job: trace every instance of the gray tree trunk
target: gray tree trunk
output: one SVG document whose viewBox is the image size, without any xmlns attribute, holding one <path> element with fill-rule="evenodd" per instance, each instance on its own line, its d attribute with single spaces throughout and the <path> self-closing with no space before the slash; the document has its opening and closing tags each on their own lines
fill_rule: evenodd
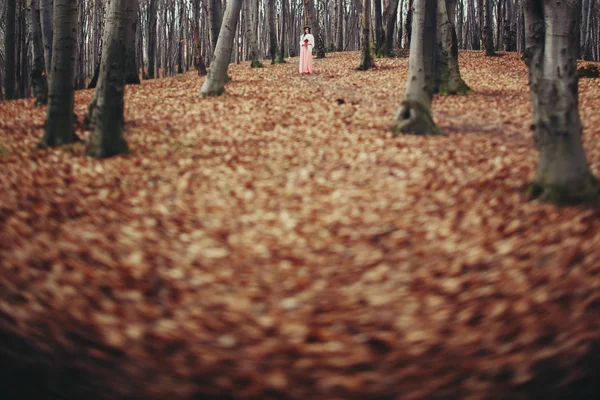
<svg viewBox="0 0 600 400">
<path fill-rule="evenodd" d="M 236 30 L 239 19 L 242 0 L 229 0 L 226 7 L 224 18 L 218 38 L 214 59 L 211 64 L 208 76 L 202 87 L 200 92 L 202 96 L 217 96 L 225 93 L 224 85 L 227 75 L 227 70 L 231 57 Z"/>
<path fill-rule="evenodd" d="M 148 79 L 153 79 L 158 76 L 155 66 L 156 61 L 157 43 L 157 14 L 158 0 L 150 0 L 148 6 L 148 16 L 147 21 L 148 35 L 147 44 L 148 66 Z"/>
<path fill-rule="evenodd" d="M 311 28 L 311 32 L 315 39 L 315 43 L 317 54 L 317 58 L 325 58 L 325 47 L 320 25 L 319 23 L 316 9 L 314 5 L 314 0 L 303 0 L 305 16 Z"/>
<path fill-rule="evenodd" d="M 524 6 L 526 30 L 526 56 L 529 72 L 529 81 L 534 123 L 534 136 L 539 152 L 539 157 L 535 180 L 531 188 L 534 195 L 556 203 L 565 203 L 597 201 L 600 194 L 600 185 L 590 171 L 582 142 L 582 126 L 578 109 L 577 53 L 578 7 L 577 0 L 556 1 L 552 0 L 526 0 Z"/>
<path fill-rule="evenodd" d="M 337 30 L 336 34 L 337 38 L 336 51 L 340 52 L 344 50 L 343 30 L 344 10 L 344 0 L 337 0 L 338 4 L 337 5 Z"/>
<path fill-rule="evenodd" d="M 45 70 L 51 79 L 52 72 L 51 68 L 52 64 L 53 36 L 53 30 L 54 32 L 53 23 L 54 19 L 53 14 L 53 0 L 40 0 L 41 24 L 44 52 Z"/>
<path fill-rule="evenodd" d="M 285 41 L 287 30 L 287 24 L 288 4 L 288 0 L 281 0 L 281 32 L 278 57 L 277 62 L 280 63 L 285 63 L 285 48 L 286 48 L 285 44 L 286 40 Z"/>
<path fill-rule="evenodd" d="M 136 18 L 136 0 L 111 0 L 107 14 L 105 34 L 103 39 L 104 47 L 102 56 L 100 76 L 94 99 L 96 103 L 94 109 L 95 132 L 90 150 L 90 154 L 95 157 L 104 158 L 128 152 L 128 147 L 122 135 L 123 124 L 124 96 L 125 81 L 127 70 L 127 61 L 132 56 L 127 52 L 130 48 L 130 36 L 134 35 L 133 28 Z"/>
<path fill-rule="evenodd" d="M 136 52 L 136 44 L 137 20 L 138 0 L 132 0 L 132 6 L 134 9 L 134 18 L 131 24 L 130 33 L 128 36 L 128 46 L 126 56 L 127 56 L 126 77 L 126 84 L 140 84 L 139 72 L 137 63 Z"/>
<path fill-rule="evenodd" d="M 409 59 L 409 69 L 405 97 L 397 113 L 392 130 L 397 133 L 409 133 L 425 135 L 432 134 L 438 134 L 439 130 L 433 120 L 431 114 L 431 106 L 435 82 L 436 60 L 436 30 L 437 0 L 415 0 L 412 27 L 412 38 Z"/>
<path fill-rule="evenodd" d="M 269 46 L 269 54 L 271 61 L 271 63 L 275 63 L 277 55 L 277 33 L 275 21 L 275 0 L 267 0 L 267 14 L 268 24 Z"/>
<path fill-rule="evenodd" d="M 246 22 L 245 29 L 245 34 L 249 45 L 250 51 L 251 68 L 260 68 L 264 65 L 260 62 L 260 57 L 258 45 L 257 40 L 254 29 L 253 30 L 252 17 L 250 11 L 250 0 L 243 0 L 243 8 L 244 18 Z"/>
<path fill-rule="evenodd" d="M 78 13 L 77 0 L 55 0 L 54 9 L 54 23 L 51 77 L 48 101 L 48 108 L 45 132 L 40 146 L 48 147 L 61 145 L 74 142 L 77 140 L 74 130 L 74 84 L 77 47 L 77 21 Z"/>
<path fill-rule="evenodd" d="M 211 46 L 212 50 L 211 53 L 215 53 L 218 39 L 222 22 L 222 8 L 220 0 L 208 0 L 209 19 L 210 33 Z"/>
<path fill-rule="evenodd" d="M 31 77 L 33 93 L 36 98 L 36 105 L 43 105 L 47 104 L 48 92 L 48 85 L 45 71 L 44 52 L 41 28 L 39 0 L 30 0 L 31 25 L 33 48 L 33 63 L 31 73 Z"/>
<path fill-rule="evenodd" d="M 484 26 L 483 32 L 484 34 L 484 44 L 486 56 L 496 56 L 494 45 L 493 34 L 493 8 L 491 0 L 484 0 L 485 11 Z"/>
<path fill-rule="evenodd" d="M 374 58 L 371 49 L 370 33 L 371 17 L 371 0 L 362 0 L 361 29 L 361 63 L 358 70 L 367 70 L 375 66 Z"/>
<path fill-rule="evenodd" d="M 16 92 L 16 68 L 15 64 L 16 58 L 15 50 L 16 44 L 16 0 L 7 0 L 6 28 L 5 37 L 5 85 L 4 87 L 6 99 L 11 100 L 15 98 Z"/>
<path fill-rule="evenodd" d="M 461 77 L 458 60 L 458 48 L 456 32 L 454 27 L 456 0 L 438 0 L 437 17 L 437 64 L 438 70 L 436 76 L 436 83 L 435 92 L 446 94 L 454 94 L 465 93 L 470 90 Z"/>
<path fill-rule="evenodd" d="M 388 57 L 392 54 L 393 48 L 393 43 L 394 33 L 397 17 L 398 12 L 399 0 L 388 0 L 384 13 L 384 39 L 380 53 L 383 57 Z"/>
</svg>

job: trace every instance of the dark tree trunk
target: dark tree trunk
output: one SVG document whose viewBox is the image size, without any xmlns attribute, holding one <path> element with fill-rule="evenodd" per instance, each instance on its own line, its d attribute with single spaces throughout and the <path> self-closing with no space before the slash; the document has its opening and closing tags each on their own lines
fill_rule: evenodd
<svg viewBox="0 0 600 400">
<path fill-rule="evenodd" d="M 16 0 L 7 0 L 7 5 L 5 41 L 5 84 L 4 88 L 6 99 L 11 100 L 16 97 L 16 69 L 15 65 L 16 57 L 15 51 L 16 43 Z"/>
<path fill-rule="evenodd" d="M 31 73 L 31 77 L 33 93 L 36 98 L 36 105 L 43 105 L 47 104 L 48 90 L 48 85 L 45 71 L 43 43 L 41 28 L 39 0 L 30 0 L 31 18 L 31 24 L 33 47 L 33 63 Z"/>
<path fill-rule="evenodd" d="M 158 0 L 149 0 L 148 11 L 147 25 L 148 29 L 147 53 L 148 57 L 148 79 L 153 79 L 158 76 L 155 66 L 156 59 L 157 43 L 157 12 Z"/>
</svg>

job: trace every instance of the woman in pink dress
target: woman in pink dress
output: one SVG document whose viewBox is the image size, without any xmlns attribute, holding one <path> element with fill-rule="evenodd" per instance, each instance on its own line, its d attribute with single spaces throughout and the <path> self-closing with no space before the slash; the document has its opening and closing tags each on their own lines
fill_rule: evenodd
<svg viewBox="0 0 600 400">
<path fill-rule="evenodd" d="M 301 38 L 300 43 L 300 51 L 299 74 L 312 74 L 313 70 L 312 65 L 312 50 L 314 46 L 314 38 L 310 31 L 310 27 L 304 27 L 304 33 Z"/>
</svg>

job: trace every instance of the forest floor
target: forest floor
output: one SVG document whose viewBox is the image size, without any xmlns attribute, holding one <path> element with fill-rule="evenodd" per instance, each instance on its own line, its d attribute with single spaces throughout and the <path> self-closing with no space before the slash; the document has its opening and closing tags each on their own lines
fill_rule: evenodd
<svg viewBox="0 0 600 400">
<path fill-rule="evenodd" d="M 474 91 L 469 95 L 434 99 L 434 117 L 444 133 L 438 137 L 393 136 L 389 129 L 404 92 L 408 59 L 377 60 L 378 69 L 358 73 L 359 53 L 335 53 L 315 62 L 315 76 L 298 76 L 297 60 L 252 71 L 246 65 L 231 65 L 227 95 L 217 98 L 199 98 L 202 81 L 194 72 L 126 87 L 126 137 L 132 154 L 101 161 L 85 156 L 85 143 L 38 151 L 46 111 L 28 100 L 0 103 L 0 380 L 15 393 L 57 393 L 68 399 L 517 399 L 600 398 L 600 210 L 592 208 L 557 207 L 531 200 L 524 191 L 534 176 L 537 154 L 530 129 L 531 116 L 525 64 L 516 53 L 488 59 L 479 52 L 460 52 L 461 74 Z M 600 80 L 580 80 L 580 108 L 585 127 L 585 147 L 594 174 L 600 175 Z M 76 92 L 76 113 L 82 121 L 93 91 Z"/>
</svg>

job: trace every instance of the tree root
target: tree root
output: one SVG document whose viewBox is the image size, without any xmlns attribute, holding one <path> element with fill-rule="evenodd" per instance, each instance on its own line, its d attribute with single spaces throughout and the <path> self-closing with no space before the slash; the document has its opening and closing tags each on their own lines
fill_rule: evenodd
<svg viewBox="0 0 600 400">
<path fill-rule="evenodd" d="M 396 116 L 392 131 L 397 134 L 403 133 L 404 134 L 429 135 L 437 135 L 441 133 L 440 130 L 434 122 L 429 109 L 419 102 L 413 101 L 403 101 Z"/>
</svg>

